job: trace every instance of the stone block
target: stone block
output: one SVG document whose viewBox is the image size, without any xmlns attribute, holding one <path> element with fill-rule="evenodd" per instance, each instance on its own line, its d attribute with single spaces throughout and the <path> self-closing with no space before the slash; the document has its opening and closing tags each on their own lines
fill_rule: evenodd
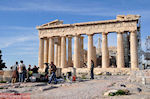
<svg viewBox="0 0 150 99">
<path fill-rule="evenodd" d="M 61 68 L 57 68 L 56 75 L 56 77 L 60 77 L 62 72 L 62 69 Z"/>
<path fill-rule="evenodd" d="M 9 81 L 7 82 L 11 81 L 12 75 L 12 71 L 4 71 L 3 77 L 3 81 Z"/>
<path fill-rule="evenodd" d="M 4 71 L 2 70 L 0 70 L 0 75 L 3 75 L 4 73 Z"/>
</svg>

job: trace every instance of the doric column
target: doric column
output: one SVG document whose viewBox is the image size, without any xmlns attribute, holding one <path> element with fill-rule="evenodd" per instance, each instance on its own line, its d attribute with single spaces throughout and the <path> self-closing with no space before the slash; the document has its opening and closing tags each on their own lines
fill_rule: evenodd
<svg viewBox="0 0 150 99">
<path fill-rule="evenodd" d="M 74 40 L 74 61 L 73 59 L 74 63 L 74 67 L 76 68 L 80 68 L 80 61 L 79 56 L 80 58 L 79 53 L 79 36 L 77 35 L 75 35 Z"/>
<path fill-rule="evenodd" d="M 68 38 L 68 66 L 71 67 L 72 65 L 72 37 L 70 35 Z"/>
<path fill-rule="evenodd" d="M 107 37 L 107 33 L 102 33 L 102 68 L 108 68 L 109 66 L 109 55 L 108 44 Z"/>
<path fill-rule="evenodd" d="M 41 71 L 44 67 L 44 39 L 42 38 L 40 38 L 39 45 L 39 52 L 38 65 L 40 68 Z"/>
<path fill-rule="evenodd" d="M 55 47 L 55 56 L 54 63 L 57 67 L 58 65 L 58 44 L 56 42 Z"/>
<path fill-rule="evenodd" d="M 123 68 L 124 66 L 124 47 L 123 38 L 123 34 L 120 32 L 118 32 L 117 35 L 117 68 Z"/>
<path fill-rule="evenodd" d="M 49 63 L 54 62 L 54 39 L 55 38 L 51 37 L 49 39 Z"/>
<path fill-rule="evenodd" d="M 91 67 L 91 63 L 93 50 L 93 35 L 88 35 L 88 49 L 87 53 L 88 51 L 87 60 L 87 65 L 89 69 Z"/>
<path fill-rule="evenodd" d="M 48 63 L 48 59 L 49 47 L 49 39 L 47 37 L 45 40 L 45 44 L 44 57 L 44 63 Z"/>
<path fill-rule="evenodd" d="M 137 31 L 132 31 L 130 34 L 130 50 L 131 64 L 131 68 L 133 69 L 138 68 L 138 58 L 137 45 Z"/>
<path fill-rule="evenodd" d="M 66 68 L 67 67 L 66 64 L 66 40 L 65 36 L 62 36 L 61 39 L 61 68 Z"/>
<path fill-rule="evenodd" d="M 79 41 L 80 47 L 80 54 L 81 52 L 80 57 L 80 66 L 83 67 L 84 65 L 84 50 L 83 46 L 84 48 L 83 41 L 84 37 L 82 35 L 80 38 L 80 43 Z"/>
<path fill-rule="evenodd" d="M 58 67 L 61 67 L 61 38 L 59 36 L 58 41 Z"/>
</svg>

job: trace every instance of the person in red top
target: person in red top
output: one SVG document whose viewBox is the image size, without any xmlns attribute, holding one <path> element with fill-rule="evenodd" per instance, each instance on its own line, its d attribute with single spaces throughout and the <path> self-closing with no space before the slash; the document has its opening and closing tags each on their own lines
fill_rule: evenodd
<svg viewBox="0 0 150 99">
<path fill-rule="evenodd" d="M 50 84 L 53 79 L 54 81 L 54 83 L 57 84 L 56 74 L 55 73 L 57 69 L 55 65 L 54 65 L 52 61 L 50 65 L 51 75 L 48 82 Z"/>
</svg>

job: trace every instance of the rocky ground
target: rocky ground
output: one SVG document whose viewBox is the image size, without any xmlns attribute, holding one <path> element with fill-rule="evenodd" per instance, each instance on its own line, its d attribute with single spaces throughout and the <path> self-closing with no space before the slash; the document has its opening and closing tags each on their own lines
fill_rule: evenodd
<svg viewBox="0 0 150 99">
<path fill-rule="evenodd" d="M 97 76 L 96 79 L 93 80 L 87 79 L 84 80 L 80 79 L 78 81 L 74 82 L 65 82 L 54 85 L 55 84 L 39 83 L 27 83 L 5 84 L 1 84 L 0 87 L 0 98 L 3 97 L 25 97 L 25 96 L 29 98 L 21 98 L 24 99 L 33 99 L 150 99 L 150 85 L 143 85 L 140 83 L 132 82 L 132 83 L 128 80 L 128 76 Z M 130 91 L 131 95 L 117 96 L 104 96 L 104 93 L 108 91 L 114 89 L 126 89 Z"/>
</svg>

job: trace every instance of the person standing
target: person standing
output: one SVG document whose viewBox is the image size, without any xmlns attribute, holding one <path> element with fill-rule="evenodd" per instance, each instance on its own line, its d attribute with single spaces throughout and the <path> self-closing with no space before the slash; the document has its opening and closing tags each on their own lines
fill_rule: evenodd
<svg viewBox="0 0 150 99">
<path fill-rule="evenodd" d="M 90 73 L 91 78 L 89 79 L 94 79 L 94 64 L 93 60 L 91 60 L 91 64 Z"/>
<path fill-rule="evenodd" d="M 57 69 L 55 65 L 54 66 L 53 62 L 51 62 L 50 67 L 51 73 L 48 83 L 50 84 L 53 79 L 54 81 L 54 83 L 57 84 L 56 74 L 55 73 Z"/>
<path fill-rule="evenodd" d="M 17 72 L 18 62 L 16 62 L 16 63 L 12 68 L 13 73 L 12 74 L 12 81 L 10 82 L 15 83 L 17 79 Z"/>
<path fill-rule="evenodd" d="M 28 71 L 31 71 L 31 65 L 29 63 Z"/>
<path fill-rule="evenodd" d="M 32 75 L 31 65 L 30 64 L 27 70 L 27 79 L 29 82 L 29 77 L 33 76 Z"/>
<path fill-rule="evenodd" d="M 45 74 L 48 74 L 49 72 L 48 73 L 49 67 L 48 63 L 45 63 L 46 67 L 45 68 Z"/>
<path fill-rule="evenodd" d="M 25 78 L 25 73 L 26 69 L 25 65 L 24 65 L 22 60 L 21 59 L 19 66 L 18 65 L 19 78 L 19 82 L 24 82 Z"/>
</svg>

